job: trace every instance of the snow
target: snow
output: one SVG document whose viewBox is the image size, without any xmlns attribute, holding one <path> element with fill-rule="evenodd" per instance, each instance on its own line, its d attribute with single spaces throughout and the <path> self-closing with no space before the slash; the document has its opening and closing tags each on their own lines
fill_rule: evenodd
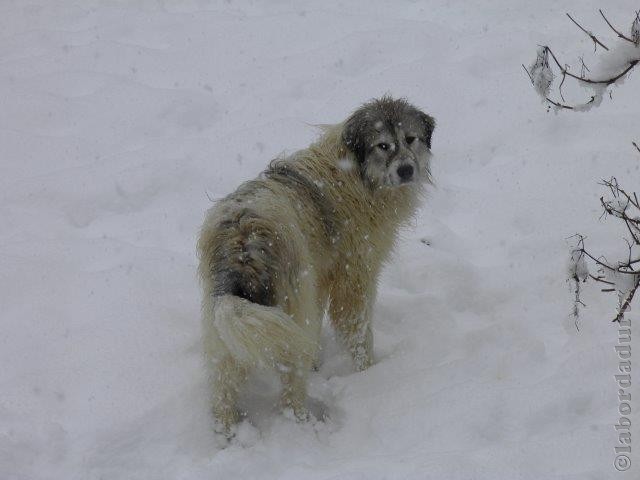
<svg viewBox="0 0 640 480">
<path fill-rule="evenodd" d="M 349 171 L 355 168 L 355 164 L 353 160 L 349 158 L 342 158 L 338 160 L 337 164 L 338 168 L 339 168 L 344 171 Z"/>
<path fill-rule="evenodd" d="M 549 63 L 549 50 L 545 47 L 539 47 L 537 53 L 536 59 L 528 70 L 531 77 L 533 86 L 544 102 L 547 99 L 554 77 L 553 71 L 551 69 Z"/>
<path fill-rule="evenodd" d="M 637 71 L 588 113 L 546 112 L 522 70 L 538 45 L 550 45 L 565 61 L 597 64 L 591 40 L 569 23 L 564 12 L 577 13 L 582 23 L 614 43 L 593 2 L 570 1 L 390 2 L 269 2 L 232 1 L 48 2 L 36 0 L 0 4 L 0 148 L 0 331 L 0 479 L 80 479 L 584 479 L 637 478 L 640 459 L 634 442 L 631 471 L 620 473 L 613 468 L 618 418 L 615 299 L 589 282 L 583 285 L 580 331 L 572 318 L 573 290 L 566 273 L 570 250 L 567 238 L 580 231 L 593 249 L 612 256 L 625 247 L 619 222 L 600 220 L 600 179 L 615 175 L 628 189 L 637 189 L 640 160 L 630 141 L 640 139 Z M 318 132 L 311 125 L 342 121 L 358 104 L 384 93 L 405 97 L 438 119 L 433 141 L 435 186 L 383 275 L 374 314 L 375 366 L 357 374 L 329 328 L 324 331 L 322 366 L 311 375 L 309 407 L 320 421 L 298 424 L 273 406 L 278 396 L 276 373 L 254 375 L 241 399 L 249 414 L 232 446 L 221 450 L 212 433 L 200 351 L 200 291 L 196 279 L 195 239 L 206 208 L 247 179 L 255 177 L 276 155 L 306 146 Z M 638 5 L 629 0 L 606 4 L 608 19 L 630 19 Z"/>
<path fill-rule="evenodd" d="M 573 249 L 570 256 L 568 270 L 567 279 L 574 279 L 577 281 L 586 281 L 590 272 L 589 271 L 588 265 L 586 260 L 586 256 L 581 249 Z"/>
</svg>

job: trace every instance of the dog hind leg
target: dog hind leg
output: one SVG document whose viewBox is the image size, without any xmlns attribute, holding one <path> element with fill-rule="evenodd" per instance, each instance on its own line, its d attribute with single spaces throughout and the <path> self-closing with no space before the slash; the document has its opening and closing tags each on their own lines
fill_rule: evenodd
<svg viewBox="0 0 640 480">
<path fill-rule="evenodd" d="M 237 406 L 236 408 L 239 391 L 247 376 L 247 369 L 238 362 L 230 355 L 227 355 L 217 362 L 214 368 L 212 381 L 213 391 L 213 412 L 216 423 L 215 427 L 217 432 L 224 434 L 228 439 L 233 435 L 232 427 L 237 423 L 239 417 Z"/>
<path fill-rule="evenodd" d="M 284 409 L 291 409 L 297 421 L 304 421 L 308 420 L 309 416 L 306 406 L 307 390 L 307 373 L 311 365 L 305 362 L 304 364 L 286 364 L 281 367 L 283 371 L 280 375 L 283 387 L 281 398 L 281 404 Z"/>
<path fill-rule="evenodd" d="M 292 410 L 296 419 L 300 421 L 307 421 L 309 416 L 306 406 L 308 374 L 314 364 L 318 364 L 319 352 L 319 343 L 316 343 L 316 348 L 311 356 L 301 356 L 295 351 L 288 352 L 290 358 L 284 360 L 281 366 L 281 375 L 282 388 L 281 403 L 283 408 Z M 302 326 L 308 333 L 309 337 L 314 339 L 318 342 L 321 330 L 323 309 L 318 299 L 316 281 L 313 271 L 309 268 L 294 281 L 295 285 L 289 285 L 290 302 L 287 307 L 287 312 L 297 324 Z"/>
</svg>

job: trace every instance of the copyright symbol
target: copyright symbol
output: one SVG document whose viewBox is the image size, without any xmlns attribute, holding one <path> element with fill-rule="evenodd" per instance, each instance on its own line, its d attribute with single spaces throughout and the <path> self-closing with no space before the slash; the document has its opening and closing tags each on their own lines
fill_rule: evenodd
<svg viewBox="0 0 640 480">
<path fill-rule="evenodd" d="M 614 462 L 614 466 L 616 470 L 621 472 L 626 471 L 630 468 L 631 464 L 630 460 L 628 456 L 623 454 L 622 454 L 615 456 Z"/>
</svg>

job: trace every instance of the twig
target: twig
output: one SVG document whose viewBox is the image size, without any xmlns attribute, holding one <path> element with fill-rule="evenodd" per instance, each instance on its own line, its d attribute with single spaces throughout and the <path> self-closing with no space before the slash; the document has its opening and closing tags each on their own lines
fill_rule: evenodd
<svg viewBox="0 0 640 480">
<path fill-rule="evenodd" d="M 584 104 L 572 105 L 566 103 L 563 90 L 567 76 L 587 85 L 594 85 L 610 86 L 625 76 L 640 63 L 640 49 L 636 57 L 627 60 L 619 66 L 620 72 L 607 78 L 590 78 L 591 73 L 581 56 L 580 75 L 572 73 L 568 64 L 563 64 L 548 46 L 540 46 L 543 50 L 538 55 L 544 55 L 544 64 L 538 64 L 540 56 L 531 68 L 536 68 L 535 72 L 522 65 L 531 82 L 544 97 L 549 104 L 559 108 L 571 110 L 581 110 L 586 106 L 602 99 L 605 90 L 596 90 L 590 100 Z M 600 8 L 599 13 L 610 28 L 621 38 L 640 47 L 640 38 L 636 38 L 638 27 L 640 23 L 640 11 L 636 12 L 636 18 L 632 26 L 632 32 L 630 37 L 618 30 L 609 20 Z M 549 54 L 560 71 L 561 79 L 558 89 L 560 101 L 550 99 L 548 91 L 553 81 L 553 72 L 549 70 L 548 59 Z M 610 52 L 608 47 L 593 33 L 585 28 L 568 13 L 565 13 L 567 17 L 594 42 L 594 51 L 599 46 Z M 543 75 L 540 79 L 540 85 L 536 84 L 539 75 Z M 612 91 L 608 90 L 609 96 L 612 99 Z M 634 145 L 640 152 L 640 147 Z"/>
<path fill-rule="evenodd" d="M 522 67 L 527 74 L 532 84 L 534 84 L 534 80 L 529 71 L 525 66 L 526 65 L 522 64 Z"/>
<path fill-rule="evenodd" d="M 624 274 L 629 274 L 634 275 L 640 272 L 628 271 L 621 271 L 620 268 L 622 267 L 614 267 L 594 257 L 590 253 L 583 249 L 577 249 L 580 251 L 592 260 L 598 265 L 604 268 L 613 272 Z"/>
<path fill-rule="evenodd" d="M 633 146 L 638 150 L 639 153 L 640 151 L 640 146 L 638 146 L 638 144 L 634 141 L 632 141 Z"/>
<path fill-rule="evenodd" d="M 566 79 L 566 76 L 564 75 L 563 74 L 561 82 L 559 86 L 558 90 L 563 101 L 564 102 L 566 101 L 562 92 L 562 88 Z"/>
<path fill-rule="evenodd" d="M 545 97 L 545 100 L 557 107 L 564 109 L 568 109 L 573 110 L 579 107 L 573 106 L 555 101 L 548 97 Z M 585 104 L 581 105 L 581 107 L 583 107 L 595 101 L 596 98 L 594 94 Z"/>
<path fill-rule="evenodd" d="M 594 43 L 594 50 L 596 47 L 596 45 L 600 45 L 602 47 L 609 52 L 609 48 L 602 43 L 602 42 L 598 40 L 596 36 L 592 33 L 583 28 L 577 21 L 573 19 L 569 13 L 566 13 L 566 14 L 572 22 L 580 28 L 583 32 L 589 36 Z"/>
<path fill-rule="evenodd" d="M 611 285 L 615 285 L 615 283 L 613 282 L 608 281 L 601 277 L 597 277 L 592 275 L 593 274 L 589 274 L 589 277 L 598 282 L 607 284 Z"/>
<path fill-rule="evenodd" d="M 629 61 L 627 68 L 617 75 L 608 79 L 596 80 L 584 77 L 581 77 L 570 72 L 564 67 L 561 64 L 555 55 L 550 48 L 545 46 L 563 75 L 569 76 L 579 81 L 592 84 L 600 84 L 609 85 L 613 83 L 628 73 L 632 69 L 640 62 L 640 58 Z"/>
<path fill-rule="evenodd" d="M 625 313 L 629 307 L 637 290 L 640 285 L 640 274 L 638 274 L 635 283 L 633 287 L 629 292 L 624 302 L 620 307 L 616 316 L 612 322 L 620 322 L 624 316 L 624 312 Z"/>
<path fill-rule="evenodd" d="M 608 180 L 603 180 L 599 183 L 609 190 L 612 198 L 607 200 L 603 197 L 599 198 L 604 211 L 602 215 L 610 215 L 623 221 L 632 237 L 624 239 L 627 244 L 628 252 L 626 261 L 619 261 L 614 264 L 610 263 L 602 256 L 597 258 L 585 249 L 585 236 L 576 234 L 577 240 L 576 248 L 572 250 L 572 261 L 576 262 L 576 272 L 578 262 L 584 262 L 584 258 L 588 258 L 599 267 L 597 276 L 586 272 L 583 280 L 590 278 L 607 286 L 600 290 L 604 292 L 618 292 L 620 296 L 618 310 L 613 322 L 620 322 L 629 308 L 636 293 L 640 287 L 640 260 L 636 248 L 640 246 L 640 203 L 635 192 L 630 193 L 620 186 L 616 178 L 612 177 Z M 576 284 L 573 313 L 576 318 L 576 326 L 579 313 L 580 305 L 584 305 L 580 300 L 580 286 Z M 633 286 L 627 289 L 618 285 L 616 279 L 618 275 L 632 275 L 631 279 Z M 576 282 L 580 280 L 575 272 L 572 278 Z M 610 274 L 613 278 L 607 279 Z"/>
<path fill-rule="evenodd" d="M 611 180 L 604 180 L 598 184 L 608 187 L 611 190 L 613 195 L 617 198 L 621 194 L 636 208 L 640 210 L 640 203 L 634 191 L 632 199 L 631 195 L 625 191 L 626 190 L 619 186 L 616 178 L 612 176 Z"/>
<path fill-rule="evenodd" d="M 609 21 L 603 12 L 600 8 L 599 12 L 609 27 L 616 33 L 618 37 L 623 39 L 635 45 L 635 42 L 630 38 L 623 34 L 614 27 Z"/>
<path fill-rule="evenodd" d="M 577 331 L 580 331 L 579 323 L 580 315 L 580 306 L 586 306 L 581 300 L 580 295 L 581 291 L 579 278 L 578 280 L 577 275 L 574 279 L 575 288 L 574 292 L 575 296 L 573 309 L 572 314 L 574 318 L 574 325 Z"/>
<path fill-rule="evenodd" d="M 557 107 L 564 109 L 569 109 L 571 110 L 576 109 L 574 108 L 576 107 L 565 104 L 557 102 L 553 100 L 548 97 L 545 97 L 545 100 Z"/>
<path fill-rule="evenodd" d="M 590 70 L 587 66 L 584 61 L 584 57 L 582 56 L 580 57 L 581 65 L 581 75 L 580 73 L 581 78 L 584 78 L 585 76 L 585 70 L 588 72 L 590 72 Z"/>
</svg>

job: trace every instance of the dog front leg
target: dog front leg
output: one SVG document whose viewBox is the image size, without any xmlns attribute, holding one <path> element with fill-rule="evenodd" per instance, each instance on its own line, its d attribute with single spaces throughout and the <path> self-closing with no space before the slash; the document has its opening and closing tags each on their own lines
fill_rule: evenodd
<svg viewBox="0 0 640 480">
<path fill-rule="evenodd" d="M 330 308 L 330 314 L 332 322 L 342 340 L 348 349 L 353 359 L 355 366 L 358 371 L 364 370 L 373 364 L 373 337 L 371 323 L 371 309 L 368 300 L 364 295 L 360 296 L 361 301 L 358 301 L 358 295 L 347 298 L 342 298 L 336 295 L 331 301 Z"/>
</svg>

